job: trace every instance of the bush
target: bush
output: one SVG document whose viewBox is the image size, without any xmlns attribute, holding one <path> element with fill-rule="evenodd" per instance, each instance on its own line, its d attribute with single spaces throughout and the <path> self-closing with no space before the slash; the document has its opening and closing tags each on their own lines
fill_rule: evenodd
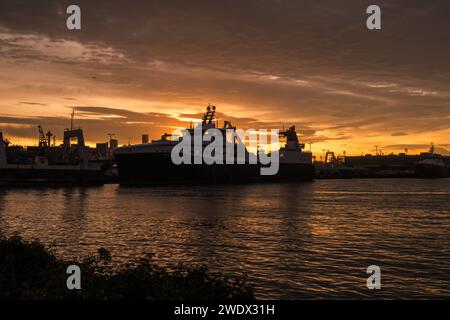
<svg viewBox="0 0 450 320">
<path fill-rule="evenodd" d="M 147 258 L 134 265 L 128 265 L 124 268 L 114 271 L 111 265 L 111 256 L 106 249 L 101 248 L 96 255 L 88 257 L 80 261 L 66 261 L 57 257 L 51 249 L 36 241 L 27 242 L 18 236 L 7 238 L 0 234 L 0 299 L 149 299 L 254 299 L 253 289 L 247 283 L 245 278 L 232 278 L 226 277 L 219 273 L 212 273 L 204 266 L 187 266 L 180 264 L 176 266 L 171 270 L 159 266 Z M 67 290 L 66 281 L 69 276 L 66 272 L 68 265 L 78 265 L 81 269 L 81 290 Z"/>
</svg>

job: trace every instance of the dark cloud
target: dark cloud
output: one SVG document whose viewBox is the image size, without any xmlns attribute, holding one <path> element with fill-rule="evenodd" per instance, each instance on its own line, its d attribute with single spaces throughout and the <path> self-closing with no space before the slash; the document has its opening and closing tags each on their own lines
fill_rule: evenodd
<svg viewBox="0 0 450 320">
<path fill-rule="evenodd" d="M 120 141 L 125 144 L 130 139 L 134 142 L 140 141 L 141 134 L 146 133 L 156 137 L 164 132 L 172 132 L 173 128 L 169 125 L 174 124 L 181 125 L 181 122 L 166 115 L 142 114 L 138 122 L 136 117 L 110 118 L 95 118 L 91 119 L 82 117 L 75 119 L 75 126 L 83 128 L 86 139 L 91 143 L 98 142 L 102 142 L 107 140 L 107 133 L 116 133 Z M 3 131 L 5 136 L 24 137 L 38 137 L 38 131 L 37 126 L 42 125 L 45 130 L 50 130 L 61 140 L 64 130 L 70 126 L 70 119 L 61 117 L 38 117 L 28 118 L 0 117 L 0 131 Z M 161 120 L 166 124 L 163 126 L 154 124 L 157 120 Z M 101 110 L 97 115 L 105 115 Z M 17 143 L 13 139 L 12 143 Z"/>
<path fill-rule="evenodd" d="M 29 105 L 34 105 L 43 106 L 48 105 L 44 103 L 30 102 L 20 102 L 20 104 Z"/>
<path fill-rule="evenodd" d="M 87 139 L 91 142 L 97 142 L 105 140 L 106 133 L 118 133 L 119 138 L 123 141 L 130 139 L 134 142 L 138 142 L 142 133 L 150 134 L 155 137 L 160 135 L 165 132 L 171 132 L 177 128 L 189 127 L 189 121 L 179 120 L 178 117 L 190 119 L 194 122 L 200 121 L 203 113 L 181 114 L 176 118 L 163 113 L 141 113 L 119 108 L 111 108 L 91 106 L 77 106 L 73 109 L 76 110 L 75 125 L 83 128 Z M 45 130 L 50 130 L 60 138 L 64 130 L 69 126 L 70 120 L 66 117 L 25 117 L 21 118 L 4 116 L 0 118 L 0 131 L 4 126 L 5 135 L 9 135 L 21 137 L 30 137 L 37 136 L 37 126 L 42 125 Z M 280 122 L 265 122 L 251 118 L 239 118 L 218 112 L 217 116 L 221 126 L 224 119 L 231 122 L 234 125 L 242 129 L 277 129 L 281 130 L 293 125 Z M 316 130 L 306 126 L 297 126 L 297 130 L 303 141 L 314 142 L 349 139 L 351 137 L 345 136 L 333 138 L 322 135 L 316 135 Z"/>
<path fill-rule="evenodd" d="M 308 0 L 285 1 L 263 0 L 240 1 L 236 0 L 224 1 L 197 0 L 189 1 L 134 1 L 132 5 L 119 1 L 100 1 L 80 0 L 76 2 L 82 7 L 83 27 L 82 32 L 69 32 L 65 26 L 65 8 L 73 1 L 63 0 L 32 1 L 22 0 L 1 0 L 0 22 L 3 26 L 19 32 L 45 34 L 57 39 L 62 38 L 109 45 L 138 60 L 158 59 L 187 64 L 209 65 L 218 68 L 239 68 L 296 75 L 306 70 L 327 67 L 332 75 L 344 69 L 363 76 L 366 72 L 388 75 L 392 72 L 410 73 L 420 70 L 430 74 L 434 71 L 442 71 L 442 61 L 449 56 L 450 24 L 447 14 L 450 4 L 447 0 L 423 1 L 399 0 L 382 3 L 383 30 L 369 34 L 365 26 L 365 10 L 371 1 L 352 0 L 338 3 L 332 0 L 320 0 L 312 2 Z"/>
<path fill-rule="evenodd" d="M 390 135 L 394 137 L 397 136 L 405 136 L 409 134 L 402 132 L 395 132 Z"/>
</svg>

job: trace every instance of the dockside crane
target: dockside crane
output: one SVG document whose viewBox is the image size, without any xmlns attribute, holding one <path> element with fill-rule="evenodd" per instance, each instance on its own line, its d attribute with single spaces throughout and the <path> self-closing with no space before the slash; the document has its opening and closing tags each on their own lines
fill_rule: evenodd
<svg viewBox="0 0 450 320">
<path fill-rule="evenodd" d="M 41 125 L 38 125 L 39 135 L 39 147 L 42 148 L 47 146 L 47 140 L 44 133 L 43 129 Z"/>
<path fill-rule="evenodd" d="M 53 136 L 54 140 L 53 138 L 54 142 L 55 140 L 54 134 L 50 131 L 44 134 L 44 131 L 41 125 L 38 125 L 39 135 L 39 146 L 40 148 L 49 147 L 51 146 L 52 138 Z"/>
</svg>

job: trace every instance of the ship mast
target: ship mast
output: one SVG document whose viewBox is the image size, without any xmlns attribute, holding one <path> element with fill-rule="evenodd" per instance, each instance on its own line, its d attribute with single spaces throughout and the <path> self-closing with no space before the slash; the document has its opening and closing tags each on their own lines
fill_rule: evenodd
<svg viewBox="0 0 450 320">
<path fill-rule="evenodd" d="M 72 108 L 71 118 L 70 123 L 70 128 L 71 132 L 73 130 L 73 126 L 75 113 L 75 108 Z"/>
<path fill-rule="evenodd" d="M 213 124 L 213 122 L 215 115 L 216 108 L 214 105 L 208 104 L 207 108 L 207 112 L 203 115 L 202 121 L 204 125 L 207 124 Z"/>
</svg>

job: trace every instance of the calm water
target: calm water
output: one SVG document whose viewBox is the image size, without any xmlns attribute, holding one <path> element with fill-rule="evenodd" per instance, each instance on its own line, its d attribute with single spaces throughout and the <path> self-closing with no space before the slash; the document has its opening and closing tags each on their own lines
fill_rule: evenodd
<svg viewBox="0 0 450 320">
<path fill-rule="evenodd" d="M 185 188 L 180 187 L 122 188 L 116 185 L 94 188 L 29 189 L 0 190 L 0 231 L 8 235 L 18 231 L 26 239 L 38 239 L 55 246 L 58 253 L 67 257 L 79 257 L 94 253 L 100 247 L 109 248 L 118 264 L 131 261 L 151 253 L 159 264 L 188 263 L 205 263 L 212 269 L 235 275 L 246 273 L 255 287 L 258 298 L 365 298 L 370 297 L 405 298 L 450 297 L 450 180 L 431 180 L 400 179 L 392 180 L 319 180 L 311 183 L 204 187 Z M 366 268 L 373 264 L 380 266 L 382 273 L 382 289 L 376 292 L 366 289 Z"/>
</svg>

